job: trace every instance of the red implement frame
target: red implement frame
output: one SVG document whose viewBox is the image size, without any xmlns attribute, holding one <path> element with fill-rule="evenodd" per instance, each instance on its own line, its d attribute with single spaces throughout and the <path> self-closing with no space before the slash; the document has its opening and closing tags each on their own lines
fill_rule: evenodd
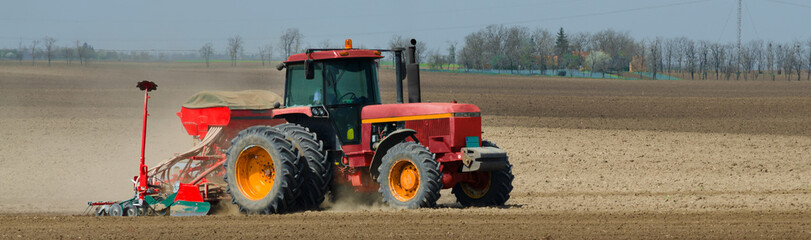
<svg viewBox="0 0 811 240">
<path fill-rule="evenodd" d="M 136 189 L 138 196 L 139 203 L 143 203 L 144 195 L 148 191 L 147 173 L 148 169 L 145 163 L 145 141 L 147 125 L 148 109 L 149 92 L 157 89 L 157 85 L 153 82 L 149 81 L 142 81 L 137 84 L 137 87 L 145 92 L 143 114 L 142 134 L 140 154 L 140 158 L 139 173 Z"/>
</svg>

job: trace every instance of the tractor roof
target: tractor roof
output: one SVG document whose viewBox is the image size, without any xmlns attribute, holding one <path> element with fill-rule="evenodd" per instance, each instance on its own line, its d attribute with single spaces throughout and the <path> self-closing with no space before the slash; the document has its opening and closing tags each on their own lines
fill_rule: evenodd
<svg viewBox="0 0 811 240">
<path fill-rule="evenodd" d="M 375 59 L 384 57 L 380 55 L 380 51 L 375 50 L 359 49 L 346 49 L 344 50 L 337 50 L 317 51 L 310 54 L 310 59 L 315 60 L 341 59 L 358 58 L 371 58 Z M 306 58 L 306 53 L 298 53 L 290 56 L 285 63 L 298 62 L 303 62 Z"/>
</svg>

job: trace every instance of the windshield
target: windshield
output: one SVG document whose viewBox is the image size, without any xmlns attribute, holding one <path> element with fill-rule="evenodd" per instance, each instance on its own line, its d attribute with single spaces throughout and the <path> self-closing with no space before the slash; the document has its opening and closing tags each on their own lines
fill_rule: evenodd
<svg viewBox="0 0 811 240">
<path fill-rule="evenodd" d="M 380 103 L 380 99 L 377 93 L 377 83 L 376 78 L 377 74 L 375 69 L 373 60 L 343 60 L 341 61 L 330 61 L 324 62 L 324 74 L 323 78 L 325 82 L 325 101 L 326 105 L 352 104 L 359 104 L 364 105 Z"/>
<path fill-rule="evenodd" d="M 374 60 L 366 59 L 343 59 L 339 61 L 314 62 L 314 79 L 305 79 L 304 65 L 300 63 L 288 65 L 285 105 L 289 107 L 294 106 L 336 105 L 351 104 L 362 105 L 379 104 L 381 99 L 378 95 L 377 76 Z"/>
</svg>

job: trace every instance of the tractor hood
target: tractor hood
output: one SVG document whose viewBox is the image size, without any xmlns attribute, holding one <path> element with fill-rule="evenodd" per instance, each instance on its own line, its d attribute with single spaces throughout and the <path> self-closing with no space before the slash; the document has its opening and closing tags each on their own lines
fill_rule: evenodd
<svg viewBox="0 0 811 240">
<path fill-rule="evenodd" d="M 479 113 L 480 109 L 476 105 L 470 104 L 448 103 L 405 103 L 401 104 L 391 104 L 371 105 L 367 106 L 362 109 L 361 117 L 363 120 L 399 117 L 418 116 L 444 114 L 461 113 Z"/>
</svg>

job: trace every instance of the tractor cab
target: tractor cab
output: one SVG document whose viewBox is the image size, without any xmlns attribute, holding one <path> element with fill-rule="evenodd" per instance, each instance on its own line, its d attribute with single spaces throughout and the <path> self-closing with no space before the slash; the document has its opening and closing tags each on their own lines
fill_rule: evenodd
<svg viewBox="0 0 811 240">
<path fill-rule="evenodd" d="M 287 69 L 285 83 L 284 106 L 288 108 L 293 107 L 315 107 L 325 109 L 326 113 L 332 124 L 341 145 L 359 144 L 360 138 L 361 111 L 363 106 L 381 104 L 378 85 L 377 60 L 382 57 L 379 50 L 351 49 L 351 43 L 344 49 L 312 49 L 304 53 L 292 55 L 284 65 Z"/>
</svg>

